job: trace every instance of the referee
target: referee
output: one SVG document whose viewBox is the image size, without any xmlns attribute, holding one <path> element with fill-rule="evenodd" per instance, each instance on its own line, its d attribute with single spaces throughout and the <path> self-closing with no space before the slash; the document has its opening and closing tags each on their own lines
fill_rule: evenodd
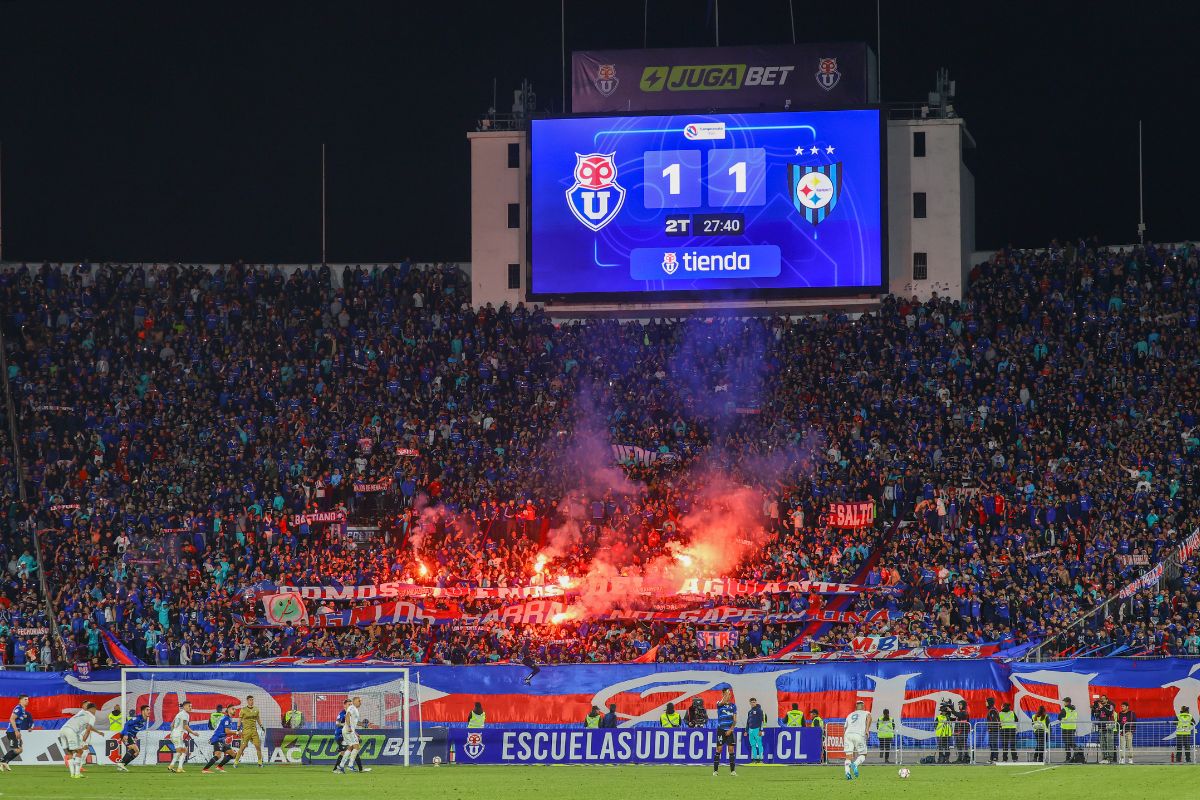
<svg viewBox="0 0 1200 800">
<path fill-rule="evenodd" d="M 718 775 L 721 759 L 724 752 L 728 749 L 728 754 L 731 776 L 736 776 L 736 729 L 737 707 L 732 698 L 732 692 L 731 688 L 726 688 L 723 692 L 720 700 L 717 705 L 717 740 L 714 752 L 713 773 L 714 777 Z"/>
</svg>

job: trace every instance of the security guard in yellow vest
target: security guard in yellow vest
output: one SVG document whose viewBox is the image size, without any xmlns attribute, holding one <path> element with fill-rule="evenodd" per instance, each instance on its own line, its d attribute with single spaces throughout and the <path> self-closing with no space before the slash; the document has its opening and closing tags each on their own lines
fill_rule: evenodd
<svg viewBox="0 0 1200 800">
<path fill-rule="evenodd" d="M 798 708 L 798 704 L 793 703 L 791 710 L 787 712 L 784 722 L 784 727 L 803 727 L 805 723 L 804 713 Z"/>
<path fill-rule="evenodd" d="M 1071 697 L 1064 697 L 1059 714 L 1060 729 L 1062 733 L 1063 745 L 1066 757 L 1066 763 L 1072 763 L 1082 760 L 1082 751 L 1077 744 L 1076 735 L 1078 720 L 1078 711 L 1073 704 Z"/>
<path fill-rule="evenodd" d="M 119 708 L 114 708 L 108 713 L 109 730 L 115 732 L 122 730 L 124 723 L 124 717 Z"/>
<path fill-rule="evenodd" d="M 584 719 L 585 728 L 594 729 L 599 729 L 602 718 L 602 715 L 598 707 L 593 705 L 589 713 Z"/>
<path fill-rule="evenodd" d="M 304 716 L 302 712 L 294 706 L 284 714 L 283 721 L 284 727 L 291 729 L 298 729 L 303 727 L 304 721 Z"/>
<path fill-rule="evenodd" d="M 673 702 L 669 702 L 666 706 L 665 710 L 660 716 L 660 723 L 662 728 L 677 728 L 681 726 L 682 718 L 680 714 L 676 712 Z"/>
<path fill-rule="evenodd" d="M 935 735 L 937 742 L 937 764 L 948 764 L 950 756 L 950 742 L 953 735 L 953 727 L 951 721 L 952 707 L 948 701 L 944 701 L 939 707 L 939 711 L 935 718 Z"/>
<path fill-rule="evenodd" d="M 210 729 L 214 730 L 224 715 L 223 706 L 224 705 L 218 704 L 213 712 L 210 713 L 209 722 Z"/>
<path fill-rule="evenodd" d="M 481 703 L 477 701 L 469 715 L 467 725 L 467 729 L 481 729 L 485 727 L 486 721 L 486 714 Z"/>
<path fill-rule="evenodd" d="M 1195 726 L 1195 721 L 1188 706 L 1182 706 L 1180 711 L 1177 715 L 1176 730 L 1176 750 L 1174 759 L 1175 763 L 1181 763 L 1186 759 L 1187 764 L 1192 762 L 1192 743 Z"/>
<path fill-rule="evenodd" d="M 881 716 L 876 722 L 877 737 L 878 737 L 880 749 L 880 756 L 885 764 L 890 764 L 890 757 L 895 735 L 895 720 L 890 717 L 889 709 L 884 709 Z"/>
<path fill-rule="evenodd" d="M 1017 716 L 1010 703 L 1005 703 L 999 713 L 1001 728 L 1001 745 L 1002 761 L 1007 762 L 1011 759 L 1015 763 L 1018 759 L 1016 748 L 1017 736 Z"/>
</svg>

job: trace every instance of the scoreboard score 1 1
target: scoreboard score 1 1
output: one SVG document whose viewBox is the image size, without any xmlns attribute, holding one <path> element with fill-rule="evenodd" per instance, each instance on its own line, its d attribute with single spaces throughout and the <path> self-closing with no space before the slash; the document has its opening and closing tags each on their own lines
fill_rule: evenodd
<svg viewBox="0 0 1200 800">
<path fill-rule="evenodd" d="M 785 296 L 851 294 L 882 290 L 886 283 L 882 114 L 875 108 L 839 111 L 540 119 L 530 122 L 530 298 L 575 301 L 730 296 Z"/>
</svg>

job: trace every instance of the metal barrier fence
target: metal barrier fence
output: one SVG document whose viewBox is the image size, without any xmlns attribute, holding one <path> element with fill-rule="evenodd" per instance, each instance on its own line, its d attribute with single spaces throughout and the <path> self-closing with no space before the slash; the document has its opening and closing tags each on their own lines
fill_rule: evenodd
<svg viewBox="0 0 1200 800">
<path fill-rule="evenodd" d="M 950 723 L 948 735 L 938 736 L 937 724 L 933 721 L 904 721 L 897 731 L 897 743 L 901 756 L 901 762 L 906 764 L 959 765 L 972 763 L 972 737 L 969 723 L 960 724 Z"/>
<path fill-rule="evenodd" d="M 1118 763 L 1118 731 L 1115 723 L 1079 723 L 1075 730 L 1063 730 L 1057 721 L 1051 722 L 1049 730 L 1042 732 L 1032 730 L 1022 721 L 1016 730 L 1004 729 L 998 723 L 977 722 L 974 727 L 976 763 L 1030 763 L 1056 764 L 1075 763 Z"/>
<path fill-rule="evenodd" d="M 975 763 L 1034 763 L 1055 764 L 1192 763 L 1196 761 L 1195 733 L 1177 737 L 1175 722 L 1136 723 L 1131 730 L 1122 731 L 1116 723 L 1098 722 L 1079 723 L 1076 730 L 1063 730 L 1056 720 L 1044 734 L 1022 727 L 1009 735 L 995 723 L 978 722 L 974 727 Z"/>
<path fill-rule="evenodd" d="M 1119 732 L 1118 763 L 1164 764 L 1175 763 L 1197 763 L 1197 747 L 1195 731 L 1178 736 L 1176 722 L 1139 722 Z"/>
<path fill-rule="evenodd" d="M 1178 735 L 1175 721 L 1139 722 L 1123 732 L 1116 723 L 1080 722 L 1074 731 L 1062 729 L 1058 721 L 1052 721 L 1048 731 L 1039 735 L 1022 720 L 1015 731 L 1008 733 L 996 723 L 976 722 L 965 728 L 955 727 L 951 736 L 937 737 L 936 722 L 903 720 L 892 740 L 880 740 L 876 731 L 870 732 L 865 764 L 925 765 L 998 764 L 1143 764 L 1200 763 L 1196 732 Z M 844 722 L 827 721 L 825 744 L 825 761 L 839 765 L 844 759 Z"/>
<path fill-rule="evenodd" d="M 969 724 L 956 729 L 950 737 L 936 737 L 936 723 L 929 721 L 905 721 L 902 725 L 898 725 L 894 737 L 881 739 L 875 729 L 869 733 L 864 763 L 877 765 L 930 764 L 972 764 L 972 738 Z M 828 763 L 841 763 L 844 758 L 844 723 L 840 721 L 829 721 L 826 728 L 825 755 Z"/>
</svg>

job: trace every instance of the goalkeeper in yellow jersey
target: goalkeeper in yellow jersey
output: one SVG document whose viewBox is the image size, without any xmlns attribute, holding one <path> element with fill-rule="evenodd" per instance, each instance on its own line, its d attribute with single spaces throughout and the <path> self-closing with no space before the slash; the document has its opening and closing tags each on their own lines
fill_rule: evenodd
<svg viewBox="0 0 1200 800">
<path fill-rule="evenodd" d="M 259 768 L 264 766 L 264 749 L 263 740 L 260 736 L 261 720 L 261 710 L 255 706 L 253 696 L 247 696 L 245 705 L 241 707 L 239 716 L 240 722 L 241 745 L 233 764 L 234 768 L 238 766 L 246 749 L 250 744 L 254 744 Z"/>
</svg>

